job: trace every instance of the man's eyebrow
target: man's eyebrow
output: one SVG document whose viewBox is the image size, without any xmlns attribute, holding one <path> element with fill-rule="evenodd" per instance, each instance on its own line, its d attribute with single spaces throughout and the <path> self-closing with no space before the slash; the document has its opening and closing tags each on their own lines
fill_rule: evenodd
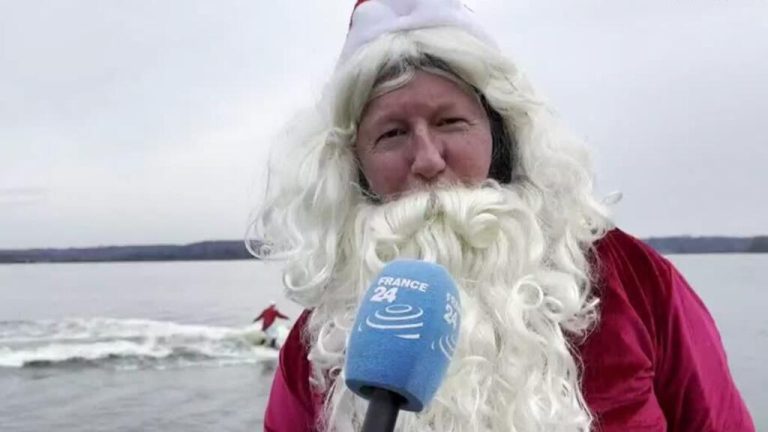
<svg viewBox="0 0 768 432">
<path fill-rule="evenodd" d="M 448 98 L 443 100 L 436 103 L 434 107 L 436 111 L 444 111 L 456 108 L 459 104 L 452 98 Z"/>
<path fill-rule="evenodd" d="M 367 123 L 371 125 L 375 125 L 377 126 L 392 120 L 391 118 L 399 113 L 396 109 L 385 108 L 377 112 L 369 114 L 370 118 Z M 454 98 L 442 98 L 436 101 L 432 100 L 427 101 L 426 103 L 430 104 L 430 109 L 438 113 L 456 108 L 458 105 Z"/>
<path fill-rule="evenodd" d="M 379 126 L 384 123 L 391 121 L 389 117 L 391 117 L 391 112 L 389 111 L 383 112 L 379 111 L 374 114 L 369 114 L 361 118 L 359 125 L 363 124 L 362 118 L 366 118 L 368 120 L 364 123 L 369 126 L 375 127 Z"/>
</svg>

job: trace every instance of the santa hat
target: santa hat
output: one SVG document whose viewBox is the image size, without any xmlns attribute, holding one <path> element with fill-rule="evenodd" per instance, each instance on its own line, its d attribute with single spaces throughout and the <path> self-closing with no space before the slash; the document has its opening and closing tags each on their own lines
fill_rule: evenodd
<svg viewBox="0 0 768 432">
<path fill-rule="evenodd" d="M 492 38 L 488 36 L 476 19 L 474 13 L 464 5 L 461 0 L 357 0 L 351 18 L 350 27 L 345 44 L 339 59 L 341 65 L 363 46 L 385 34 L 417 29 L 436 27 L 455 27 L 461 29 L 492 46 L 497 46 Z"/>
</svg>

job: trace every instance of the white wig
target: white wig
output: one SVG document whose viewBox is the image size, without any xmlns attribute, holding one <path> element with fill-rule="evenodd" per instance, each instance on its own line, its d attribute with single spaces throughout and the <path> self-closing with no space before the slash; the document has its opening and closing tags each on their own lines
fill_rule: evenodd
<svg viewBox="0 0 768 432">
<path fill-rule="evenodd" d="M 531 406 L 528 413 L 514 411 L 494 425 L 532 430 L 587 430 L 591 421 L 578 388 L 576 366 L 563 335 L 583 336 L 596 318 L 596 305 L 590 292 L 589 248 L 612 227 L 605 209 L 593 196 L 592 172 L 586 148 L 562 128 L 549 108 L 540 100 L 516 66 L 492 48 L 460 30 L 449 28 L 430 28 L 384 35 L 361 49 L 337 70 L 316 109 L 294 120 L 286 133 L 289 138 L 273 155 L 266 200 L 253 225 L 252 237 L 262 242 L 252 250 L 260 258 L 285 260 L 284 282 L 288 297 L 305 307 L 314 309 L 306 334 L 317 390 L 328 393 L 327 421 L 344 417 L 342 406 L 354 411 L 354 404 L 338 375 L 342 371 L 346 340 L 359 296 L 383 259 L 377 248 L 382 244 L 397 244 L 396 251 L 440 262 L 463 278 L 489 278 L 502 293 L 508 285 L 510 297 L 536 287 L 541 304 L 558 305 L 563 312 L 553 315 L 545 310 L 517 322 L 513 312 L 527 310 L 525 305 L 506 305 L 501 294 L 467 292 L 467 305 L 478 305 L 469 315 L 479 317 L 462 323 L 462 332 L 480 328 L 511 327 L 464 346 L 466 356 L 479 346 L 498 362 L 505 350 L 498 337 L 522 337 L 552 343 L 553 347 L 518 364 L 479 368 L 460 362 L 460 367 L 468 367 L 475 383 L 494 383 L 494 387 L 469 401 L 438 394 L 439 409 L 408 425 L 424 428 L 468 429 L 445 414 L 453 410 L 474 419 L 489 396 L 505 399 L 512 394 Z M 477 191 L 488 200 L 464 216 L 454 216 L 458 222 L 446 225 L 451 229 L 470 230 L 480 221 L 500 217 L 519 217 L 521 221 L 498 224 L 508 237 L 497 239 L 508 254 L 531 248 L 525 258 L 516 257 L 512 262 L 520 262 L 516 273 L 482 270 L 483 249 L 502 247 L 463 235 L 455 247 L 447 247 L 438 240 L 409 247 L 397 221 L 406 215 L 423 215 L 419 196 L 404 209 L 390 204 L 380 206 L 384 212 L 394 211 L 397 217 L 380 216 L 380 220 L 394 222 L 383 229 L 367 223 L 377 217 L 377 207 L 365 190 L 353 148 L 359 120 L 370 98 L 395 70 L 405 74 L 426 64 L 435 65 L 474 89 L 501 119 L 510 136 L 510 183 L 483 185 L 498 191 L 497 195 Z M 504 393 L 505 379 L 532 371 L 519 365 L 538 358 L 541 380 L 525 384 L 527 391 Z M 441 198 L 448 214 L 463 214 L 463 204 L 449 194 Z M 431 239 L 436 228 L 451 242 L 447 227 L 430 225 L 423 235 Z M 488 309 L 501 301 L 504 310 Z M 421 232 L 418 228 L 405 227 L 406 231 Z M 519 225 L 527 230 L 504 229 Z M 463 260 L 457 257 L 466 252 L 469 258 Z M 384 258 L 396 258 L 396 254 L 384 254 Z"/>
<path fill-rule="evenodd" d="M 464 81 L 480 91 L 492 108 L 502 116 L 507 130 L 514 135 L 512 174 L 516 183 L 523 183 L 540 192 L 543 213 L 548 215 L 548 232 L 553 242 L 566 242 L 564 251 L 575 252 L 602 236 L 609 226 L 604 207 L 593 197 L 593 177 L 588 153 L 582 144 L 563 129 L 549 108 L 537 96 L 518 68 L 496 50 L 460 30 L 449 28 L 429 28 L 385 35 L 370 43 L 338 69 L 317 106 L 294 119 L 285 131 L 286 141 L 278 144 L 272 154 L 266 198 L 252 225 L 250 248 L 258 258 L 287 260 L 284 281 L 288 297 L 305 307 L 311 308 L 318 304 L 339 260 L 345 258 L 340 244 L 341 234 L 356 216 L 351 212 L 366 196 L 359 183 L 358 166 L 353 147 L 360 117 L 383 70 L 429 56 L 441 60 Z"/>
</svg>

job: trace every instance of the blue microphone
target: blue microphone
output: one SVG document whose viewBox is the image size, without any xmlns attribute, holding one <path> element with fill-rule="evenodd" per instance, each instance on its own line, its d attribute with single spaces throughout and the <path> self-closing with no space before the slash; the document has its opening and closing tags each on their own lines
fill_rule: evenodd
<svg viewBox="0 0 768 432">
<path fill-rule="evenodd" d="M 345 372 L 345 384 L 356 394 L 370 401 L 362 431 L 368 432 L 393 430 L 400 409 L 419 412 L 431 401 L 442 381 L 457 344 L 460 326 L 460 305 L 458 291 L 454 282 L 445 268 L 439 265 L 416 260 L 399 260 L 388 263 L 371 284 L 362 300 L 348 344 Z"/>
</svg>

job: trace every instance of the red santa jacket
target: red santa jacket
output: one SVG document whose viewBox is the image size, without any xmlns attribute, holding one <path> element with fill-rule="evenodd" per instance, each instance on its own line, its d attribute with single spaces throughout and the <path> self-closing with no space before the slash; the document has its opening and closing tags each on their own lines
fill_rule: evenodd
<svg viewBox="0 0 768 432">
<path fill-rule="evenodd" d="M 253 321 L 255 324 L 258 320 L 262 320 L 262 330 L 265 331 L 270 328 L 273 323 L 279 318 L 287 319 L 288 317 L 277 310 L 275 305 L 271 305 L 263 310 Z"/>
<path fill-rule="evenodd" d="M 597 243 L 593 260 L 600 276 L 596 288 L 600 301 L 600 318 L 596 328 L 578 349 L 583 366 L 583 393 L 596 422 L 594 430 L 604 432 L 661 431 L 682 432 L 754 432 L 754 426 L 749 413 L 731 377 L 722 343 L 714 322 L 703 303 L 669 261 L 643 243 L 619 230 L 613 230 Z M 265 430 L 279 432 L 312 431 L 320 408 L 321 397 L 313 393 L 309 384 L 310 365 L 307 359 L 307 349 L 301 334 L 310 313 L 306 310 L 297 321 L 281 352 L 265 416 Z"/>
</svg>

